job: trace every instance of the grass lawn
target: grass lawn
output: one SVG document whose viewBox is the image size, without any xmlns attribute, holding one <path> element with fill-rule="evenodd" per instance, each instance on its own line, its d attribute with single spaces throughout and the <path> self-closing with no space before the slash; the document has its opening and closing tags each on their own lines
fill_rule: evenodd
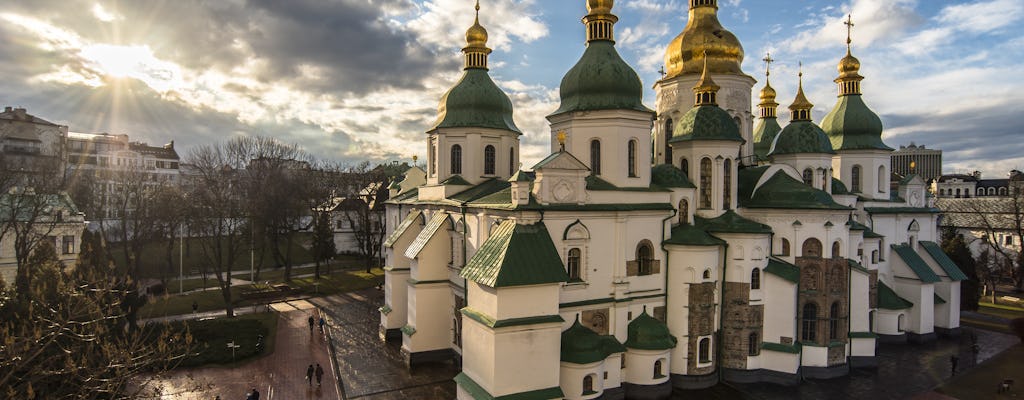
<svg viewBox="0 0 1024 400">
<path fill-rule="evenodd" d="M 998 355 L 966 373 L 958 376 L 939 387 L 937 391 L 941 393 L 961 399 L 1003 399 L 1018 398 L 1024 395 L 1024 363 L 1019 362 L 1024 356 L 1024 346 L 1017 344 Z M 997 393 L 997 389 L 1002 380 L 1007 378 L 1016 380 L 1010 391 L 1006 393 Z"/>
<path fill-rule="evenodd" d="M 146 244 L 143 248 L 142 277 L 155 278 L 165 275 L 173 277 L 179 274 L 180 250 L 179 241 L 175 241 L 172 250 L 172 266 L 170 271 L 161 274 L 161 270 L 167 268 L 166 251 L 166 241 L 161 240 Z M 203 262 L 201 238 L 187 238 L 183 262 L 184 274 L 195 274 L 200 272 L 199 267 Z M 307 234 L 301 234 L 293 241 L 291 255 L 293 265 L 302 264 L 312 262 L 312 257 L 308 249 L 299 244 L 308 242 Z M 250 249 L 247 242 L 233 266 L 232 271 L 250 270 Z M 276 266 L 275 262 L 270 249 L 262 249 L 262 257 L 258 248 L 253 261 L 264 268 L 268 269 Z M 114 261 L 118 268 L 125 268 L 124 252 L 118 243 L 112 243 L 110 248 Z"/>
<path fill-rule="evenodd" d="M 1024 317 L 1024 308 L 1012 305 L 998 304 L 994 304 L 987 302 L 979 302 L 979 308 L 978 312 L 995 316 L 1011 319 L 1020 318 Z"/>
<path fill-rule="evenodd" d="M 207 288 L 213 288 L 217 287 L 217 281 L 215 277 L 211 276 L 208 280 L 207 278 L 204 285 L 204 279 L 200 278 L 186 279 L 181 282 L 182 291 L 187 292 L 198 289 Z M 179 281 L 176 279 L 170 279 L 168 283 L 167 289 L 169 293 L 173 294 L 182 293 L 179 290 Z"/>
<path fill-rule="evenodd" d="M 278 315 L 275 311 L 255 314 L 249 314 L 232 318 L 221 318 L 197 321 L 174 321 L 171 326 L 178 329 L 187 324 L 191 332 L 195 348 L 194 355 L 183 360 L 179 367 L 193 367 L 211 364 L 230 364 L 263 354 L 272 354 L 275 340 Z M 263 342 L 264 350 L 260 353 L 256 353 L 256 345 L 259 335 L 263 335 Z M 233 342 L 240 347 L 236 348 L 234 358 L 232 358 L 232 351 L 227 346 L 227 342 Z"/>
<path fill-rule="evenodd" d="M 260 271 L 256 281 L 261 281 L 282 282 L 284 278 L 284 267 L 274 267 Z M 342 275 L 348 270 L 355 268 L 362 268 L 362 266 L 354 267 L 352 262 L 342 262 L 336 261 L 331 263 L 330 269 L 332 275 Z M 302 275 L 313 274 L 316 268 L 315 265 L 306 267 L 292 267 L 292 277 Z M 232 275 L 233 278 L 246 280 L 250 279 L 250 273 L 247 271 L 243 273 L 236 273 Z M 320 265 L 321 276 L 325 274 L 328 268 L 327 265 Z"/>
</svg>

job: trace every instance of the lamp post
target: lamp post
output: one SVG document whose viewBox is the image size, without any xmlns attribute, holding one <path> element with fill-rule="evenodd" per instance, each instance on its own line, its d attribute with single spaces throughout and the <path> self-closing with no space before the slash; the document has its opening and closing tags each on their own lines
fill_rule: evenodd
<svg viewBox="0 0 1024 400">
<path fill-rule="evenodd" d="M 183 293 L 183 261 L 184 239 L 184 225 L 183 222 L 179 228 L 179 295 Z"/>
</svg>

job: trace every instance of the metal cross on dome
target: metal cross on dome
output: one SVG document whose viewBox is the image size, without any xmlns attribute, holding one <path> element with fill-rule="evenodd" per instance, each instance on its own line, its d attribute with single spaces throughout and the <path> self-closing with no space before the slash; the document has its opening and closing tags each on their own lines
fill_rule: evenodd
<svg viewBox="0 0 1024 400">
<path fill-rule="evenodd" d="M 848 14 L 848 18 L 847 19 L 844 23 L 847 27 L 848 34 L 847 37 L 847 41 L 848 49 L 852 42 L 852 29 L 855 25 L 852 21 L 852 14 Z"/>
</svg>

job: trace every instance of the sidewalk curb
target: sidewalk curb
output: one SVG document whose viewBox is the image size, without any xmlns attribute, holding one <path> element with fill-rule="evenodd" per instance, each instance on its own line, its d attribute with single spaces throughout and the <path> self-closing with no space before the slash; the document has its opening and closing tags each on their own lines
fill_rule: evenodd
<svg viewBox="0 0 1024 400">
<path fill-rule="evenodd" d="M 330 356 L 331 368 L 333 369 L 336 380 L 337 389 L 341 400 L 347 400 L 347 398 L 341 376 L 339 367 L 337 363 L 337 355 L 333 340 L 332 329 L 328 323 L 325 330 L 325 334 L 327 337 L 327 343 Z M 322 310 L 317 306 L 318 314 L 319 312 L 322 318 L 324 315 Z"/>
</svg>

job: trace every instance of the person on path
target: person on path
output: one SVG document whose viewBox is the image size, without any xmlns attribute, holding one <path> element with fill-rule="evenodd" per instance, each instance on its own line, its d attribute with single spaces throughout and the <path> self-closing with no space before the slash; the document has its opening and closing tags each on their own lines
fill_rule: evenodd
<svg viewBox="0 0 1024 400">
<path fill-rule="evenodd" d="M 310 335 L 312 336 L 315 323 L 315 320 L 311 313 L 307 319 Z"/>
<path fill-rule="evenodd" d="M 318 385 L 318 387 L 321 386 L 322 380 L 323 374 L 324 376 L 324 371 L 319 363 L 316 364 L 315 374 Z"/>
<path fill-rule="evenodd" d="M 950 356 L 951 370 L 951 376 L 956 374 L 957 365 L 960 358 L 956 355 L 952 355 Z"/>
<path fill-rule="evenodd" d="M 198 310 L 198 305 L 196 301 L 195 300 L 192 304 L 192 310 L 194 315 L 196 315 Z"/>
<path fill-rule="evenodd" d="M 319 319 L 319 323 L 320 333 L 323 334 L 324 334 L 325 322 L 325 320 L 322 315 L 321 316 Z"/>
<path fill-rule="evenodd" d="M 252 392 L 252 400 L 259 400 L 260 396 L 260 395 L 259 391 L 255 388 L 253 388 L 251 394 Z"/>
<path fill-rule="evenodd" d="M 310 387 L 311 387 L 312 382 L 314 373 L 314 368 L 312 364 L 310 364 L 307 369 L 306 372 L 306 378 Z"/>
</svg>

